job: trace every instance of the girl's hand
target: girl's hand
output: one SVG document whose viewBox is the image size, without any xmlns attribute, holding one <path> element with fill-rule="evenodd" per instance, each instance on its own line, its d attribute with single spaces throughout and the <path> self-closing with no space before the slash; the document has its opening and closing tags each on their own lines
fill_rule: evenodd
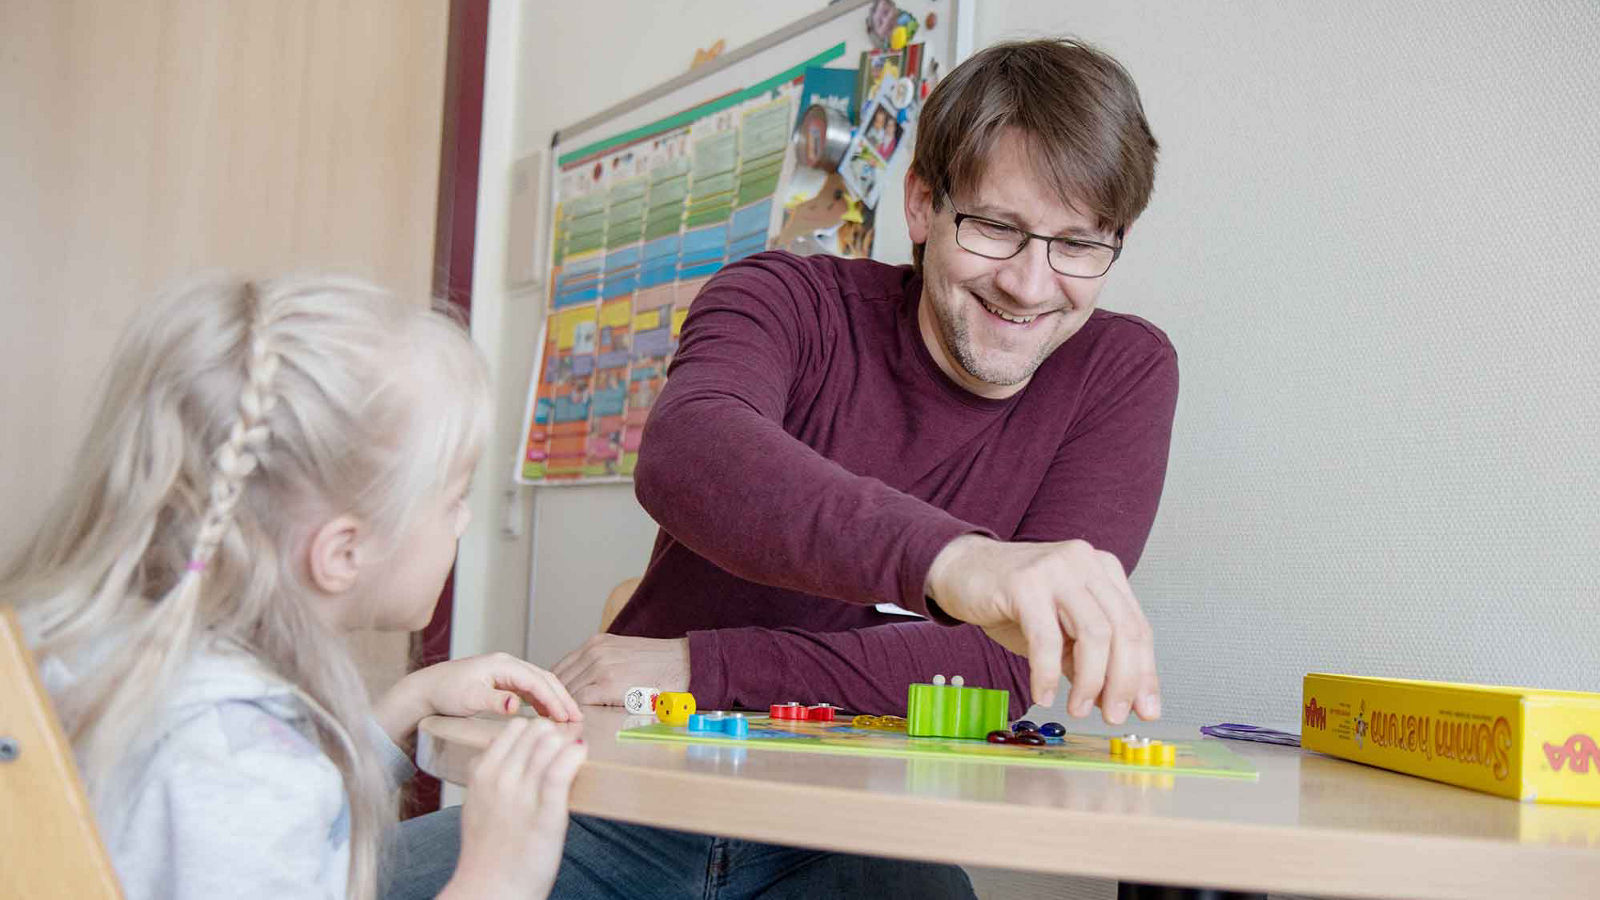
<svg viewBox="0 0 1600 900">
<path fill-rule="evenodd" d="M 376 719 L 398 745 L 414 730 L 422 718 L 434 714 L 469 716 L 485 712 L 513 715 L 525 700 L 540 714 L 561 723 L 582 721 L 582 712 L 565 687 L 551 673 L 507 653 L 493 653 L 442 662 L 408 674 L 375 704 Z"/>
<path fill-rule="evenodd" d="M 520 718 L 512 719 L 477 760 L 469 777 L 462 813 L 461 852 L 454 875 L 439 897 L 446 898 L 546 898 L 557 877 L 568 820 L 568 797 L 575 774 L 586 757 L 586 746 L 547 720 Z"/>
</svg>

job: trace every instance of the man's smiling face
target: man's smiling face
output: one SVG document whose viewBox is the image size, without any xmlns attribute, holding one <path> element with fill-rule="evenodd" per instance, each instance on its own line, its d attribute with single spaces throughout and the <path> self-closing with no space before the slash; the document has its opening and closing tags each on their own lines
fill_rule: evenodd
<svg viewBox="0 0 1600 900">
<path fill-rule="evenodd" d="M 918 314 L 921 336 L 941 370 L 967 390 L 982 397 L 1003 398 L 1022 390 L 1041 363 L 1086 322 L 1094 308 L 1105 278 L 1075 278 L 1059 274 L 1049 266 L 1045 241 L 1031 240 L 1018 255 L 1006 260 L 991 259 L 966 251 L 956 243 L 955 211 L 1012 225 L 1032 233 L 1077 238 L 1110 244 L 1116 242 L 1091 217 L 1062 203 L 1047 180 L 1038 175 L 1023 138 L 1013 130 L 999 136 L 977 189 L 947 200 L 935 211 L 933 190 L 914 176 L 907 181 L 906 211 L 911 241 L 924 244 L 922 293 Z"/>
</svg>

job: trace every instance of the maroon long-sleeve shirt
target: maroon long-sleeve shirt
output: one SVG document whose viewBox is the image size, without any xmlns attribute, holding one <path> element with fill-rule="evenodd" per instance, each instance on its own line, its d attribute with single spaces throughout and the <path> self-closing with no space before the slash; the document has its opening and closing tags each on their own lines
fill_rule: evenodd
<svg viewBox="0 0 1600 900">
<path fill-rule="evenodd" d="M 907 266 L 770 252 L 725 267 L 704 287 L 691 308 L 666 385 L 649 418 L 635 475 L 637 498 L 662 527 L 642 581 L 611 627 L 613 634 L 690 638 L 691 691 L 702 708 L 763 708 L 774 701 L 830 702 L 853 710 L 904 714 L 907 685 L 941 673 L 1012 692 L 1013 715 L 1030 705 L 1027 661 L 996 644 L 975 626 L 954 623 L 924 598 L 925 577 L 935 556 L 951 539 L 968 532 L 1021 541 L 1081 539 L 1115 554 L 1131 572 L 1143 548 L 1161 496 L 1178 383 L 1175 350 L 1161 330 L 1136 317 L 1099 310 L 1010 398 L 990 401 L 967 392 L 942 373 L 921 339 L 916 316 L 922 281 Z M 875 609 L 887 602 L 932 617 L 915 620 Z"/>
</svg>

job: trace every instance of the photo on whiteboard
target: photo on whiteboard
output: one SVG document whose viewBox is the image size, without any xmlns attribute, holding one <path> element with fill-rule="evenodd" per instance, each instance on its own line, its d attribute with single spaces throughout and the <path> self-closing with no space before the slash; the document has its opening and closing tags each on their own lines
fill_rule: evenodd
<svg viewBox="0 0 1600 900">
<path fill-rule="evenodd" d="M 858 135 L 847 155 L 840 172 L 846 184 L 864 206 L 875 210 L 887 173 L 887 163 L 873 151 L 871 146 Z"/>
<path fill-rule="evenodd" d="M 847 121 L 854 122 L 858 110 L 856 94 L 858 77 L 858 69 L 852 68 L 806 67 L 803 78 L 798 115 L 803 116 L 814 104 L 838 111 Z"/>
<path fill-rule="evenodd" d="M 869 108 L 865 122 L 864 140 L 875 151 L 879 158 L 885 161 L 891 161 L 903 135 L 903 128 L 898 120 L 895 110 L 879 99 Z"/>
<path fill-rule="evenodd" d="M 898 51 L 884 50 L 862 51 L 857 73 L 856 108 L 864 112 L 864 108 L 872 98 L 878 96 L 885 84 L 892 82 L 907 72 L 907 50 L 903 49 Z"/>
<path fill-rule="evenodd" d="M 874 0 L 866 16 L 866 29 L 869 36 L 876 46 L 885 48 L 889 45 L 892 33 L 903 13 L 893 0 Z"/>
<path fill-rule="evenodd" d="M 870 256 L 873 244 L 875 214 L 852 195 L 839 171 L 819 172 L 815 170 L 800 170 L 790 183 L 780 228 L 772 247 L 800 255 L 824 254 L 848 258 L 865 258 Z"/>
<path fill-rule="evenodd" d="M 868 208 L 876 208 L 888 167 L 900 146 L 905 132 L 896 110 L 888 100 L 894 81 L 885 83 L 880 90 L 863 109 L 861 121 L 846 150 L 844 162 L 839 167 L 846 184 L 859 200 Z"/>
</svg>

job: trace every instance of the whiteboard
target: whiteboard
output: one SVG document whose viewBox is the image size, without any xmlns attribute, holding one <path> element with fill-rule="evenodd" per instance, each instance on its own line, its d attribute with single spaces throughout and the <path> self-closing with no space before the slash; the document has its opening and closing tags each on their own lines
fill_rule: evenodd
<svg viewBox="0 0 1600 900">
<path fill-rule="evenodd" d="M 872 0 L 843 0 L 747 46 L 738 48 L 695 70 L 556 132 L 552 138 L 552 163 L 580 148 L 609 139 L 758 83 L 842 44 L 842 52 L 823 66 L 855 67 L 862 52 L 873 47 L 863 21 Z M 920 31 L 913 40 L 926 44 L 928 61 L 937 62 L 945 73 L 972 52 L 974 0 L 901 0 L 899 6 L 924 21 L 930 12 L 939 17 L 934 29 Z M 872 257 L 897 263 L 910 260 L 910 243 L 901 227 L 882 229 Z M 886 194 L 879 207 L 893 210 L 902 198 L 897 178 L 888 179 L 895 186 L 893 198 Z M 910 154 L 902 154 L 892 169 L 903 178 Z"/>
<path fill-rule="evenodd" d="M 785 223 L 796 224 L 795 200 L 819 192 L 826 174 L 798 164 L 791 140 L 809 68 L 856 69 L 876 44 L 867 27 L 874 0 L 843 0 L 679 77 L 556 132 L 552 138 L 541 277 L 546 312 L 528 392 L 514 479 L 523 484 L 557 486 L 629 481 L 646 415 L 665 378 L 665 369 L 692 296 L 719 266 L 775 245 Z M 851 181 L 845 220 L 857 224 L 822 234 L 844 246 L 847 232 L 856 238 L 853 248 L 885 262 L 909 263 L 911 248 L 903 217 L 903 179 L 911 157 L 917 101 L 900 114 L 884 167 L 868 170 L 875 208 L 863 207 L 861 181 Z M 918 24 L 906 54 L 868 67 L 888 67 L 892 82 L 898 64 L 941 77 L 971 50 L 971 0 L 901 0 L 897 7 Z"/>
</svg>

